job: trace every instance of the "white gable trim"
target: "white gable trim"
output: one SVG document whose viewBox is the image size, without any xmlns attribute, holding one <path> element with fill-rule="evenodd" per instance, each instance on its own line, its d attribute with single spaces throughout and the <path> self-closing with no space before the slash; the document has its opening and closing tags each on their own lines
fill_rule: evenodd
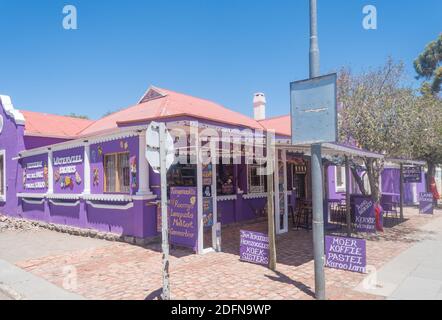
<svg viewBox="0 0 442 320">
<path fill-rule="evenodd" d="M 10 97 L 5 95 L 0 95 L 0 102 L 2 105 L 6 113 L 7 114 L 14 119 L 14 122 L 19 125 L 23 125 L 25 124 L 25 120 L 24 116 L 19 110 L 15 109 L 13 105 Z"/>
<path fill-rule="evenodd" d="M 140 104 L 148 101 L 157 99 L 165 97 L 168 94 L 166 94 L 159 89 L 153 86 L 150 86 L 139 100 L 137 104 Z M 152 92 L 153 92 L 157 94 L 157 95 L 152 97 L 148 97 L 148 95 Z"/>
</svg>

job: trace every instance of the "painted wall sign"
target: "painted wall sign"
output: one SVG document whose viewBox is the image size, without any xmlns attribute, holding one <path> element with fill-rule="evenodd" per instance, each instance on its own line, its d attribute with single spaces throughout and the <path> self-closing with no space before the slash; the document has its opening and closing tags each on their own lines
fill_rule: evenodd
<svg viewBox="0 0 442 320">
<path fill-rule="evenodd" d="M 404 182 L 409 183 L 420 183 L 422 182 L 422 178 L 421 167 L 417 166 L 404 166 L 403 171 Z"/>
<path fill-rule="evenodd" d="M 360 273 L 366 273 L 366 241 L 362 239 L 349 238 L 334 236 L 326 236 L 325 239 L 326 267 Z"/>
<path fill-rule="evenodd" d="M 197 246 L 197 187 L 172 187 L 170 190 L 170 204 L 169 208 L 170 212 L 169 219 L 169 225 L 170 239 L 172 244 L 188 247 L 196 250 Z"/>
<path fill-rule="evenodd" d="M 434 214 L 434 198 L 432 193 L 430 192 L 424 192 L 419 194 L 419 210 L 420 214 Z"/>
<path fill-rule="evenodd" d="M 46 154 L 37 155 L 25 158 L 22 161 L 22 181 L 23 191 L 28 192 L 43 192 L 47 190 L 48 184 L 48 161 L 47 163 L 48 155 Z"/>
<path fill-rule="evenodd" d="M 240 259 L 243 261 L 267 266 L 269 262 L 269 240 L 268 235 L 262 233 L 254 232 L 250 231 L 240 230 Z"/>
<path fill-rule="evenodd" d="M 376 219 L 373 200 L 369 197 L 364 197 L 354 197 L 355 205 L 355 216 L 356 232 L 376 233 Z"/>
<path fill-rule="evenodd" d="M 53 159 L 53 171 L 54 189 L 54 193 L 80 193 L 83 191 L 84 169 L 83 163 L 84 147 L 79 147 L 77 148 L 55 151 L 54 150 Z"/>
</svg>

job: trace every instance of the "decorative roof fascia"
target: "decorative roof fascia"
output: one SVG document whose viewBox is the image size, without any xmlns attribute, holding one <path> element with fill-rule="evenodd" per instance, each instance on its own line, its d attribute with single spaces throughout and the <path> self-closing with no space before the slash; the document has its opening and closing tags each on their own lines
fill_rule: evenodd
<svg viewBox="0 0 442 320">
<path fill-rule="evenodd" d="M 15 109 L 12 103 L 10 96 L 4 95 L 0 95 L 0 102 L 2 105 L 6 113 L 7 114 L 12 118 L 17 125 L 23 125 L 25 124 L 25 120 L 24 116 L 19 110 Z"/>
</svg>

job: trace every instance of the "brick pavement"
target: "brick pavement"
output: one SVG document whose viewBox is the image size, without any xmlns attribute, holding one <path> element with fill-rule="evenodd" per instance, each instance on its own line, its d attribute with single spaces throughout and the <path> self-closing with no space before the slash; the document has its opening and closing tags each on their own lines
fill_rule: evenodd
<svg viewBox="0 0 442 320">
<path fill-rule="evenodd" d="M 266 231 L 266 224 L 262 222 L 239 226 L 230 226 L 222 230 L 223 244 L 223 252 L 198 256 L 180 249 L 173 249 L 170 266 L 172 299 L 313 299 L 314 277 L 312 247 L 312 233 L 304 230 L 294 231 L 277 237 L 277 272 L 273 272 L 264 267 L 239 261 L 239 229 Z M 110 241 L 106 246 L 18 262 L 17 265 L 59 286 L 66 282 L 66 266 L 75 266 L 77 275 L 77 286 L 70 287 L 70 291 L 91 299 L 151 299 L 157 297 L 161 287 L 161 254 L 159 245 L 152 245 L 146 248 Z M 419 216 L 416 209 L 407 208 L 405 213 L 408 220 L 401 224 L 385 229 L 385 233 L 367 237 L 367 263 L 378 268 L 401 252 L 430 235 L 418 228 L 437 218 L 442 211 L 437 210 L 435 216 Z M 364 279 L 365 275 L 326 268 L 326 290 L 328 299 L 382 299 L 382 297 L 365 294 L 352 290 Z"/>
</svg>

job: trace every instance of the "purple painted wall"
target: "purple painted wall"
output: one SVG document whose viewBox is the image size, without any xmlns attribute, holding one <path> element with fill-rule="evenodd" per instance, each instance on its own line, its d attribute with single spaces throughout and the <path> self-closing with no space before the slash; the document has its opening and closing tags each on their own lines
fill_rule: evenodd
<svg viewBox="0 0 442 320">
<path fill-rule="evenodd" d="M 70 139 L 54 138 L 47 137 L 29 136 L 24 136 L 24 144 L 25 148 L 22 150 L 28 150 L 41 147 L 44 146 L 55 144 L 67 141 Z"/>
<path fill-rule="evenodd" d="M 104 156 L 107 154 L 125 152 L 129 152 L 129 156 L 131 159 L 135 156 L 136 162 L 136 186 L 130 188 L 130 194 L 135 194 L 138 190 L 139 183 L 138 182 L 138 175 L 139 161 L 138 157 L 139 141 L 138 137 L 132 137 L 90 145 L 90 149 L 91 189 L 91 194 L 100 194 L 104 193 Z"/>
<path fill-rule="evenodd" d="M 400 168 L 385 168 L 382 174 L 382 192 L 387 193 L 400 194 Z M 404 183 L 404 204 L 413 204 L 413 188 L 412 183 Z M 421 192 L 425 192 L 426 188 L 426 183 L 425 174 L 422 170 L 422 183 L 417 183 L 416 188 L 417 196 Z M 399 201 L 398 196 L 397 197 L 396 201 Z"/>
<path fill-rule="evenodd" d="M 0 201 L 0 212 L 8 215 L 15 216 L 17 215 L 18 200 L 16 195 L 17 191 L 18 172 L 19 165 L 17 160 L 13 160 L 13 158 L 17 157 L 19 151 L 24 150 L 24 143 L 23 139 L 24 127 L 23 125 L 17 125 L 12 117 L 11 117 L 6 113 L 0 99 L 0 115 L 3 120 L 3 125 L 0 134 L 0 150 L 5 150 L 5 166 L 6 182 L 5 189 L 6 201 Z"/>
</svg>

